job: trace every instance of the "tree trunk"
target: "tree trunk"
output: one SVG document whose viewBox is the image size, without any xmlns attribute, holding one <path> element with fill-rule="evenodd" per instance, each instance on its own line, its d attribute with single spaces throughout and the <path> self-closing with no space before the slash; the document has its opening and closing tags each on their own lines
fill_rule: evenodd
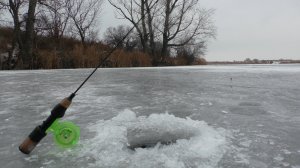
<svg viewBox="0 0 300 168">
<path fill-rule="evenodd" d="M 148 35 L 146 26 L 145 7 L 145 0 L 141 0 L 141 18 L 143 34 L 143 40 L 145 40 L 141 43 L 143 43 L 143 51 L 146 53 L 148 53 L 149 49 L 148 51 Z"/>
<path fill-rule="evenodd" d="M 168 54 L 168 46 L 169 38 L 168 40 L 169 34 L 169 27 L 170 27 L 169 23 L 170 11 L 171 13 L 170 8 L 170 2 L 171 4 L 170 0 L 166 0 L 165 9 L 166 7 L 165 12 L 165 18 L 163 34 L 163 42 L 161 52 L 161 60 L 159 61 L 164 62 L 166 57 Z"/>
<path fill-rule="evenodd" d="M 147 0 L 146 0 L 146 4 L 145 2 L 147 14 L 148 20 L 148 28 L 149 34 L 150 48 L 150 52 L 151 56 L 155 59 L 155 51 L 156 49 L 154 39 L 154 35 L 153 26 L 152 24 L 153 18 L 151 14 L 151 10 L 149 5 L 149 1 Z"/>
<path fill-rule="evenodd" d="M 23 65 L 25 69 L 29 69 L 33 67 L 33 49 L 34 31 L 35 13 L 36 6 L 37 4 L 37 0 L 29 0 L 29 4 L 27 16 L 26 27 L 25 40 L 24 48 L 22 54 Z"/>
<path fill-rule="evenodd" d="M 21 36 L 20 23 L 19 19 L 19 15 L 20 1 L 17 1 L 9 0 L 9 12 L 11 13 L 13 20 L 14 24 L 14 28 L 12 40 L 11 47 L 9 53 L 8 62 L 7 60 L 7 65 L 6 69 L 12 69 L 16 66 L 17 62 L 16 63 L 15 61 L 13 65 L 11 65 L 12 62 L 12 58 L 13 54 L 16 49 L 19 50 L 23 47 L 23 42 Z M 20 60 L 18 55 L 18 57 L 17 61 Z"/>
</svg>

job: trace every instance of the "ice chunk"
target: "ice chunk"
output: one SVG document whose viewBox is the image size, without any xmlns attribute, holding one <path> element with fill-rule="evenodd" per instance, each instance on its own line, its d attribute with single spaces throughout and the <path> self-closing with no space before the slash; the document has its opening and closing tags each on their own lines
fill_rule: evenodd
<svg viewBox="0 0 300 168">
<path fill-rule="evenodd" d="M 173 115 L 159 114 L 154 114 L 146 118 L 141 118 L 137 120 L 135 124 L 130 125 L 127 129 L 127 137 L 130 148 L 142 147 L 153 146 L 158 143 L 164 144 L 168 144 L 173 143 L 180 139 L 188 139 L 196 135 L 199 135 L 200 133 L 199 129 L 195 126 L 189 125 L 186 119 L 177 118 Z M 173 122 L 167 122 L 171 120 Z"/>
<path fill-rule="evenodd" d="M 83 158 L 87 157 L 92 158 L 94 167 L 161 167 L 179 168 L 190 167 L 216 167 L 228 148 L 228 141 L 226 141 L 227 131 L 220 128 L 216 129 L 208 125 L 203 121 L 199 121 L 190 119 L 179 118 L 169 114 L 152 114 L 148 117 L 144 116 L 137 117 L 135 113 L 129 110 L 126 110 L 117 116 L 107 121 L 100 121 L 94 124 L 90 125 L 91 131 L 96 131 L 96 135 L 91 139 L 81 140 L 81 147 L 78 152 L 78 158 Z M 138 145 L 146 143 L 155 143 L 160 141 L 162 142 L 173 141 L 177 142 L 169 145 L 157 145 L 152 148 L 136 148 L 134 151 L 127 148 L 128 145 Z"/>
</svg>

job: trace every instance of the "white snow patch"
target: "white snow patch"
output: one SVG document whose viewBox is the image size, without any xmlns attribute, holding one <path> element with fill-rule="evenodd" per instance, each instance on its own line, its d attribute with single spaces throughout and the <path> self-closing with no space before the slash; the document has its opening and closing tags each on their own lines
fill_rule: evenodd
<svg viewBox="0 0 300 168">
<path fill-rule="evenodd" d="M 286 149 L 283 149 L 282 152 L 287 155 L 293 154 L 292 153 L 292 152 Z"/>
<path fill-rule="evenodd" d="M 131 108 L 134 110 L 142 109 L 144 107 L 140 106 L 136 106 L 136 107 Z"/>
<path fill-rule="evenodd" d="M 244 148 L 245 147 L 249 148 L 252 142 L 251 140 L 244 140 L 240 142 L 240 146 L 241 144 Z"/>
<path fill-rule="evenodd" d="M 275 143 L 273 140 L 269 140 L 269 144 L 272 145 L 276 144 Z"/>
<path fill-rule="evenodd" d="M 284 162 L 281 164 L 285 167 L 291 166 L 290 165 L 290 164 L 285 162 Z"/>
<path fill-rule="evenodd" d="M 237 153 L 236 157 L 235 155 L 234 158 L 236 163 L 245 164 L 249 164 L 249 156 L 248 156 L 245 154 L 241 153 Z"/>
<path fill-rule="evenodd" d="M 168 114 L 152 114 L 147 117 L 143 116 L 137 117 L 135 113 L 129 110 L 126 110 L 117 116 L 107 121 L 100 121 L 95 124 L 90 125 L 91 130 L 96 130 L 96 134 L 94 138 L 87 140 L 81 142 L 82 148 L 78 149 L 80 157 L 89 157 L 93 158 L 94 162 L 92 166 L 99 167 L 141 167 L 145 168 L 149 167 L 158 167 L 162 168 L 167 167 L 173 168 L 194 167 L 216 167 L 228 148 L 228 143 L 226 140 L 227 130 L 220 128 L 216 129 L 208 125 L 203 121 L 199 121 L 188 118 L 184 119 Z M 129 143 L 143 143 L 170 140 L 176 139 L 176 143 L 172 143 L 168 145 L 161 145 L 159 142 L 154 148 L 136 148 L 134 151 L 128 148 Z"/>
<path fill-rule="evenodd" d="M 285 159 L 280 155 L 279 155 L 275 157 L 274 160 L 279 161 L 283 161 Z"/>
<path fill-rule="evenodd" d="M 55 161 L 53 160 L 48 161 L 41 164 L 45 165 L 49 165 L 55 163 Z"/>
<path fill-rule="evenodd" d="M 228 112 L 224 110 L 220 111 L 225 114 L 228 114 Z"/>
<path fill-rule="evenodd" d="M 29 162 L 33 162 L 38 160 L 38 155 L 32 155 L 32 156 L 24 158 L 25 160 Z"/>
</svg>

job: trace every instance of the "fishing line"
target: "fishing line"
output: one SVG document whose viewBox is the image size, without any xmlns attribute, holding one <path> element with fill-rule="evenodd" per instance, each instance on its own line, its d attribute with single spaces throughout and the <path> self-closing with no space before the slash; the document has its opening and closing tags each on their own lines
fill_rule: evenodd
<svg viewBox="0 0 300 168">
<path fill-rule="evenodd" d="M 118 45 L 115 45 L 113 49 L 110 50 L 110 52 L 108 52 L 104 58 L 104 59 L 101 60 L 98 65 L 89 75 L 79 86 L 73 93 L 76 94 L 89 79 L 97 70 L 98 68 L 103 66 L 105 62 L 111 55 L 120 45 L 128 36 L 135 27 L 134 25 L 127 33 L 117 44 Z M 142 18 L 136 22 L 139 23 Z"/>
</svg>

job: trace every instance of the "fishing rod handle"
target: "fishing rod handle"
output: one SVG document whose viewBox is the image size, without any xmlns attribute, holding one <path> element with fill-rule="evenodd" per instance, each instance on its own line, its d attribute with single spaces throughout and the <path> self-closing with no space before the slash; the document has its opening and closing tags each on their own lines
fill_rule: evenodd
<svg viewBox="0 0 300 168">
<path fill-rule="evenodd" d="M 51 126 L 56 119 L 61 118 L 64 116 L 65 112 L 70 105 L 72 101 L 72 100 L 75 96 L 75 94 L 73 92 L 70 96 L 65 98 L 51 110 L 51 113 L 49 117 L 44 121 L 43 121 L 42 125 L 37 126 L 29 135 L 23 142 L 19 147 L 19 149 L 22 153 L 26 154 L 30 154 L 31 152 L 36 146 L 47 134 L 46 135 L 46 130 Z"/>
</svg>

